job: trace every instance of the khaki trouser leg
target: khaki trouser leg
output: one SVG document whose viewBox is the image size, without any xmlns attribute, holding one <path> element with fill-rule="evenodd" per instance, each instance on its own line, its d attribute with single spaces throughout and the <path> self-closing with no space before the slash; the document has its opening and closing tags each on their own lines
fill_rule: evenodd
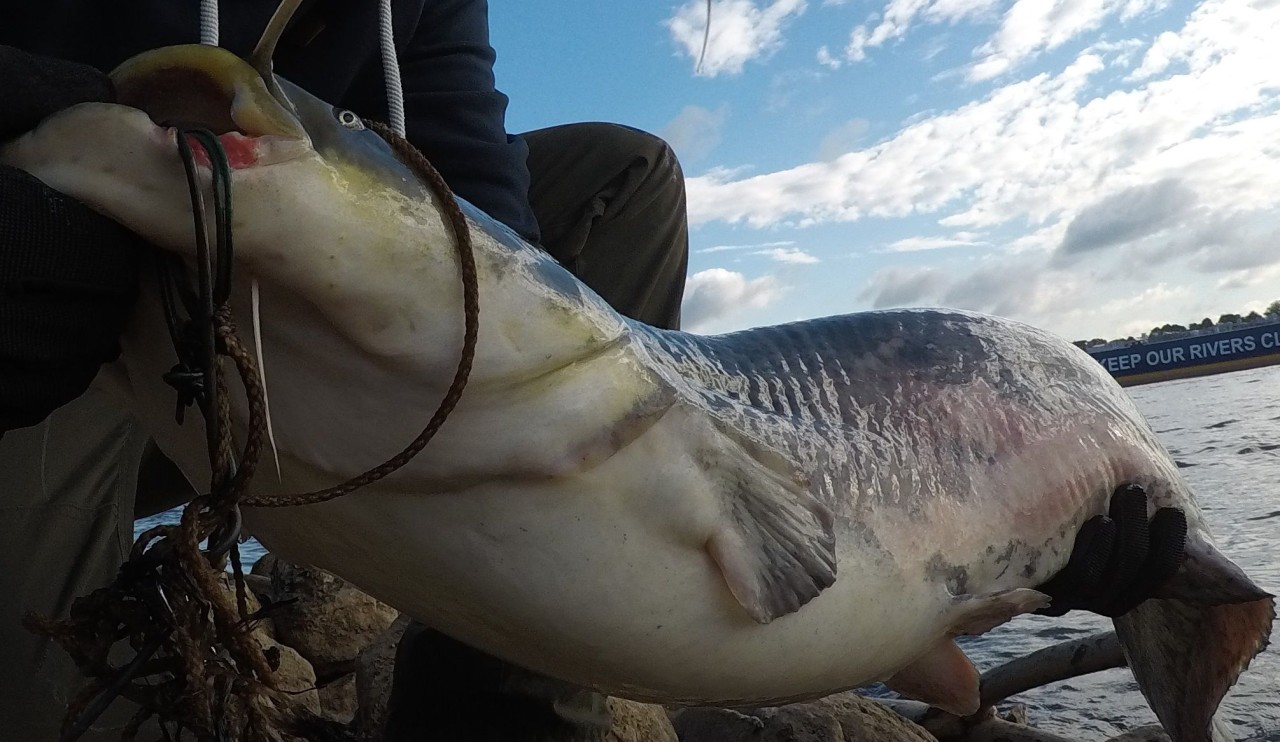
<svg viewBox="0 0 1280 742">
<path fill-rule="evenodd" d="M 546 250 L 622 314 L 658 327 L 678 329 L 688 256 L 688 229 L 683 175 L 673 151 L 663 140 L 635 129 L 614 124 L 584 123 L 542 129 L 523 135 L 529 147 L 530 199 L 542 232 L 542 242 Z"/>
<path fill-rule="evenodd" d="M 84 682 L 66 653 L 55 644 L 29 633 L 20 622 L 26 611 L 65 618 L 73 600 L 111 582 L 130 547 L 138 466 L 147 438 L 104 392 L 93 391 L 59 409 L 41 425 L 8 432 L 0 440 L 0 738 L 29 742 L 56 741 L 69 698 Z M 118 701 L 101 721 L 101 727 L 82 738 L 96 742 L 119 738 L 118 728 L 128 719 L 127 703 Z"/>
</svg>

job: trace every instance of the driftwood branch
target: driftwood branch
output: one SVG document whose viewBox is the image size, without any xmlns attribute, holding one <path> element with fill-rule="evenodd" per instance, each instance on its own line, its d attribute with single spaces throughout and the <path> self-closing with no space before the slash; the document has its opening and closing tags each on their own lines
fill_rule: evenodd
<svg viewBox="0 0 1280 742">
<path fill-rule="evenodd" d="M 1010 661 L 982 674 L 980 688 L 981 702 L 984 707 L 992 706 L 1011 696 L 1048 684 L 1108 669 L 1127 666 L 1116 632 L 1109 631 L 1081 639 L 1063 642 Z"/>
<path fill-rule="evenodd" d="M 996 716 L 990 716 L 979 724 L 969 729 L 963 738 L 963 742 L 1076 742 L 1078 741 L 1035 728 L 1007 721 Z"/>
<path fill-rule="evenodd" d="M 970 742 L 1072 742 L 1060 736 L 1000 719 L 991 709 L 994 705 L 1012 696 L 1041 686 L 1100 671 L 1127 665 L 1115 632 L 1105 632 L 1085 638 L 1063 642 L 995 667 L 982 674 L 980 682 L 981 710 L 973 716 L 962 718 L 920 702 L 902 699 L 877 699 L 905 718 L 923 727 L 940 740 Z"/>
<path fill-rule="evenodd" d="M 922 727 L 941 742 L 1076 742 L 1055 734 L 1029 726 L 1008 721 L 997 716 L 988 708 L 970 717 L 962 718 L 920 702 L 901 699 L 874 699 L 890 708 L 903 717 Z"/>
</svg>

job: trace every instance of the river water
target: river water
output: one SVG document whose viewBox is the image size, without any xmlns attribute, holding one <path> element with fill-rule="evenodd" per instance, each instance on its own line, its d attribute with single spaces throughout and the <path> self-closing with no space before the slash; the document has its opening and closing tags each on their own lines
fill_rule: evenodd
<svg viewBox="0 0 1280 742">
<path fill-rule="evenodd" d="M 1219 547 L 1265 589 L 1280 594 L 1280 403 L 1280 366 L 1130 388 L 1129 392 L 1180 465 L 1204 511 Z M 1031 724 L 1083 742 L 1100 742 L 1133 727 L 1157 722 L 1127 669 L 1117 669 L 1047 686 L 1011 699 L 1026 705 Z M 1237 740 L 1280 742 L 1280 627 L 1272 633 L 1272 649 L 1257 657 L 1223 703 L 1221 716 L 1231 723 Z M 981 670 L 1064 640 L 1086 636 L 1111 628 L 1109 620 L 1077 612 L 1061 618 L 1023 616 L 980 637 L 961 640 L 966 651 Z M 247 562 L 252 563 L 264 552 L 255 541 L 241 546 Z M 173 512 L 139 523 L 139 530 L 162 520 L 172 521 Z"/>
</svg>

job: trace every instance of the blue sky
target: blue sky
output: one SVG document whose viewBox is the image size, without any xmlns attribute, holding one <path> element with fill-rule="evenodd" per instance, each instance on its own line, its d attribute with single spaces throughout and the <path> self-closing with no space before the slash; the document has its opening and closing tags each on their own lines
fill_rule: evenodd
<svg viewBox="0 0 1280 742">
<path fill-rule="evenodd" d="M 493 3 L 490 12 L 499 87 L 511 97 L 507 126 L 514 131 L 584 120 L 615 121 L 660 134 L 673 144 L 685 170 L 692 226 L 690 279 L 685 301 L 686 329 L 711 332 L 890 306 L 952 306 L 1016 317 L 1075 339 L 1141 333 L 1155 325 L 1266 307 L 1280 292 L 1280 2 L 1260 0 L 713 0 L 709 51 L 700 71 L 695 65 L 704 27 L 706 1 L 607 3 L 561 0 L 555 3 Z"/>
</svg>

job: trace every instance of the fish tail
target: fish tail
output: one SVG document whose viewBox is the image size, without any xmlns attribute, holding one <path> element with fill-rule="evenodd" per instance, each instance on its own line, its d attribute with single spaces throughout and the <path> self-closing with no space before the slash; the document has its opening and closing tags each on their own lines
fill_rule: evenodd
<svg viewBox="0 0 1280 742">
<path fill-rule="evenodd" d="M 1186 561 L 1158 597 L 1147 601 L 1114 621 L 1129 665 L 1143 693 L 1173 742 L 1216 742 L 1223 739 L 1221 731 L 1215 733 L 1214 716 L 1223 697 L 1253 658 L 1267 646 L 1275 613 L 1274 598 L 1251 581 L 1242 570 L 1214 548 L 1204 536 L 1194 533 L 1188 535 Z"/>
</svg>

